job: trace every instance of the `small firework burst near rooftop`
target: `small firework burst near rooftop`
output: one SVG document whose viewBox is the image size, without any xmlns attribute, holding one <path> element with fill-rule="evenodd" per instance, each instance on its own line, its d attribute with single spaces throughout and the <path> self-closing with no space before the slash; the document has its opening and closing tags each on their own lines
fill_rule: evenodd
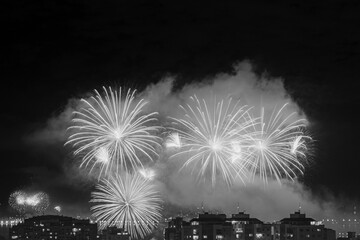
<svg viewBox="0 0 360 240">
<path fill-rule="evenodd" d="M 104 179 L 96 186 L 96 190 L 92 194 L 92 198 L 90 202 L 94 204 L 91 208 L 93 215 L 100 224 L 100 228 L 102 229 L 108 226 L 116 226 L 124 229 L 129 232 L 134 239 L 142 238 L 153 231 L 161 218 L 161 213 L 160 215 L 162 201 L 160 195 L 152 181 L 151 181 L 137 173 L 131 174 L 123 172 L 124 173 L 113 175 L 108 179 Z"/>
</svg>

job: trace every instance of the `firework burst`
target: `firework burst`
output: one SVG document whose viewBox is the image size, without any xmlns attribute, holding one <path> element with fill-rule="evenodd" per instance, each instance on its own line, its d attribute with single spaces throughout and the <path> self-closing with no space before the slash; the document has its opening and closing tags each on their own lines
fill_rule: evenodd
<svg viewBox="0 0 360 240">
<path fill-rule="evenodd" d="M 55 206 L 54 209 L 56 211 L 59 213 L 60 213 L 62 209 L 61 206 Z"/>
<path fill-rule="evenodd" d="M 9 198 L 9 204 L 10 206 L 21 214 L 25 212 L 26 206 L 26 193 L 22 191 L 16 191 L 12 193 Z"/>
<path fill-rule="evenodd" d="M 261 112 L 260 123 L 254 126 L 259 129 L 253 132 L 257 133 L 252 139 L 252 144 L 247 148 L 251 156 L 246 163 L 252 174 L 252 176 L 259 175 L 263 180 L 267 182 L 268 177 L 274 177 L 279 181 L 283 178 L 290 178 L 292 181 L 297 175 L 298 172 L 303 173 L 304 166 L 300 160 L 306 156 L 306 146 L 305 142 L 311 138 L 305 135 L 304 130 L 306 126 L 307 122 L 305 119 L 297 119 L 297 113 L 293 112 L 289 114 L 284 114 L 287 104 L 286 104 L 281 107 L 279 111 L 274 110 L 269 118 L 266 118 L 263 108 Z"/>
<path fill-rule="evenodd" d="M 50 204 L 49 198 L 48 194 L 47 194 L 43 192 L 39 192 L 32 196 L 33 200 L 34 200 L 32 205 L 35 211 L 39 213 L 43 213 L 46 211 Z"/>
<path fill-rule="evenodd" d="M 95 204 L 91 208 L 93 215 L 100 224 L 100 228 L 102 229 L 108 226 L 115 226 L 120 227 L 129 232 L 132 238 L 143 238 L 153 230 L 158 223 L 161 217 L 160 211 L 161 209 L 161 200 L 159 195 L 152 182 L 148 180 L 139 174 L 134 174 L 122 173 L 121 176 L 119 174 L 113 175 L 108 179 L 104 179 L 96 186 L 96 191 L 92 193 L 92 197 L 91 202 Z"/>
<path fill-rule="evenodd" d="M 73 125 L 68 129 L 73 132 L 70 136 L 66 144 L 72 144 L 76 149 L 74 152 L 75 155 L 83 154 L 81 166 L 91 166 L 90 172 L 96 165 L 100 165 L 100 171 L 99 178 L 102 173 L 107 174 L 109 171 L 133 168 L 141 165 L 144 158 L 150 160 L 157 155 L 155 146 L 159 146 L 158 137 L 154 135 L 160 127 L 154 125 L 156 112 L 145 114 L 144 109 L 147 103 L 142 99 L 138 101 L 135 100 L 135 91 L 130 90 L 123 92 L 121 88 L 118 91 L 103 87 L 104 97 L 95 89 L 95 95 L 88 100 L 81 99 L 85 106 L 79 111 L 74 112 L 75 116 L 72 121 Z"/>
<path fill-rule="evenodd" d="M 235 177 L 239 176 L 241 180 L 246 174 L 243 162 L 243 158 L 247 158 L 247 153 L 241 150 L 248 145 L 248 139 L 252 133 L 248 130 L 252 129 L 255 122 L 250 116 L 249 111 L 250 109 L 246 106 L 241 106 L 239 101 L 232 101 L 232 99 L 217 101 L 215 98 L 212 105 L 204 100 L 199 100 L 196 96 L 190 97 L 190 103 L 184 106 L 180 106 L 184 114 L 184 118 L 179 119 L 171 118 L 174 121 L 173 130 L 178 132 L 180 136 L 175 139 L 181 139 L 181 147 L 178 152 L 172 155 L 172 158 L 180 155 L 186 159 L 185 163 L 183 164 L 182 168 L 192 166 L 192 169 L 198 171 L 198 179 L 206 179 L 207 175 L 211 180 L 213 186 L 216 182 L 217 176 L 221 175 L 224 180 L 230 185 Z M 170 143 L 174 146 L 173 142 L 180 142 L 174 140 Z"/>
<path fill-rule="evenodd" d="M 9 200 L 9 205 L 16 210 L 21 214 L 26 213 L 24 212 L 31 211 L 29 212 L 35 211 L 39 213 L 42 213 L 48 208 L 49 204 L 49 198 L 47 194 L 43 192 L 39 192 L 34 194 L 28 194 L 22 191 L 15 191 L 10 195 Z"/>
</svg>

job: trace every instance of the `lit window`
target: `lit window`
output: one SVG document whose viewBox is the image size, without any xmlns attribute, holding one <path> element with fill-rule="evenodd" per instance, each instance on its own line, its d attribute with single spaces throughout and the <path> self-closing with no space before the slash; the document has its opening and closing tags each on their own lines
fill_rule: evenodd
<svg viewBox="0 0 360 240">
<path fill-rule="evenodd" d="M 207 235 L 203 235 L 203 238 L 206 239 L 207 239 Z"/>
<path fill-rule="evenodd" d="M 193 229 L 193 234 L 197 234 L 197 229 Z"/>
<path fill-rule="evenodd" d="M 194 235 L 193 238 L 193 240 L 198 240 L 199 238 L 199 236 L 198 235 Z"/>
<path fill-rule="evenodd" d="M 216 239 L 223 239 L 223 236 L 221 235 L 216 235 Z"/>
<path fill-rule="evenodd" d="M 256 233 L 256 238 L 258 238 L 258 239 L 263 237 L 263 234 L 261 233 Z"/>
</svg>

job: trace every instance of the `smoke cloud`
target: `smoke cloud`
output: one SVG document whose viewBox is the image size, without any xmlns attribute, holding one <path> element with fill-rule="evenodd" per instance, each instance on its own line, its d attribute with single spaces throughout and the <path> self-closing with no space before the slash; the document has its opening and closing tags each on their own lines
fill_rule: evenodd
<svg viewBox="0 0 360 240">
<path fill-rule="evenodd" d="M 300 183 L 284 181 L 281 185 L 277 182 L 270 180 L 265 184 L 259 179 L 245 183 L 239 181 L 230 187 L 220 182 L 214 188 L 208 182 L 198 182 L 193 174 L 188 171 L 179 171 L 179 167 L 176 162 L 169 160 L 168 153 L 162 152 L 160 158 L 151 167 L 156 170 L 158 175 L 156 180 L 166 201 L 175 206 L 184 207 L 191 207 L 203 205 L 208 210 L 219 210 L 229 214 L 236 212 L 238 207 L 254 216 L 267 221 L 278 220 L 301 206 L 304 211 L 311 213 L 311 217 L 318 218 L 331 214 L 335 207 L 332 203 L 320 201 L 312 197 L 311 193 Z M 297 118 L 306 118 L 299 107 L 286 92 L 282 79 L 257 74 L 253 71 L 252 66 L 249 62 L 245 61 L 234 66 L 234 73 L 223 73 L 196 82 L 188 83 L 180 88 L 174 89 L 177 77 L 167 77 L 157 83 L 147 86 L 144 91 L 138 93 L 138 97 L 148 100 L 147 111 L 158 111 L 160 122 L 165 125 L 169 117 L 176 118 L 181 117 L 180 105 L 186 104 L 190 97 L 194 95 L 201 99 L 210 100 L 214 98 L 239 100 L 243 104 L 253 108 L 254 112 L 259 112 L 262 107 L 267 111 L 271 111 L 288 103 L 287 111 L 297 113 Z M 63 144 L 66 138 L 66 129 L 69 124 L 72 112 L 80 107 L 80 101 L 72 98 L 64 111 L 57 117 L 50 120 L 47 128 L 31 136 L 39 143 L 44 142 L 59 142 Z"/>
<path fill-rule="evenodd" d="M 178 107 L 180 103 L 182 105 L 188 102 L 190 97 L 196 95 L 199 99 L 203 99 L 206 101 L 210 101 L 215 98 L 218 99 L 228 99 L 239 100 L 244 105 L 254 108 L 254 110 L 259 112 L 262 107 L 267 111 L 271 111 L 275 108 L 279 108 L 286 103 L 290 104 L 285 111 L 294 112 L 298 112 L 300 118 L 303 114 L 300 108 L 292 100 L 285 90 L 282 78 L 275 78 L 259 76 L 254 72 L 250 63 L 245 61 L 234 66 L 235 74 L 221 73 L 216 76 L 199 82 L 188 83 L 179 90 L 173 91 L 173 88 L 176 78 L 169 77 L 156 84 L 149 85 L 140 95 L 149 101 L 149 110 L 160 112 L 160 116 L 180 117 L 181 112 Z"/>
</svg>

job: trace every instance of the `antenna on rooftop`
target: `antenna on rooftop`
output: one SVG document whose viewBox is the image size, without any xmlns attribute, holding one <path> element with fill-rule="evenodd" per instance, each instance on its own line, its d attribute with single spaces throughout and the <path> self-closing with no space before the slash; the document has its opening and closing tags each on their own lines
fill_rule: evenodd
<svg viewBox="0 0 360 240">
<path fill-rule="evenodd" d="M 237 204 L 237 212 L 239 213 L 240 212 L 239 209 L 240 209 L 239 202 Z"/>
<path fill-rule="evenodd" d="M 301 202 L 299 202 L 299 207 L 298 205 L 299 214 L 301 211 Z"/>
</svg>

